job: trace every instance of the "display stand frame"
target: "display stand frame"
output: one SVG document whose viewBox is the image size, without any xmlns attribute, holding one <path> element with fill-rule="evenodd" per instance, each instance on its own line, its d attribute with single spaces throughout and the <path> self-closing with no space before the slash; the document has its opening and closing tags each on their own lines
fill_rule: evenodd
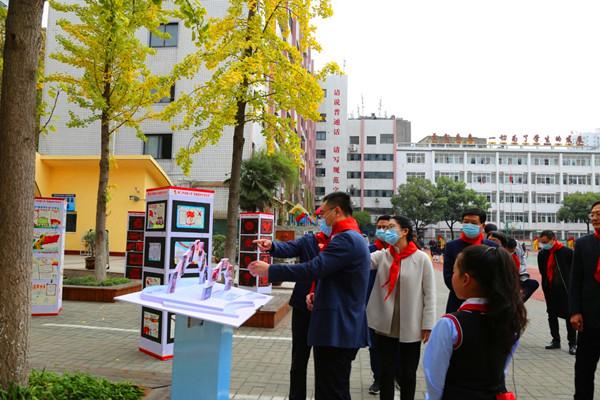
<svg viewBox="0 0 600 400">
<path fill-rule="evenodd" d="M 272 264 L 272 257 L 270 253 L 266 252 L 261 252 L 256 245 L 251 242 L 257 239 L 266 239 L 273 240 L 275 227 L 274 222 L 274 216 L 272 213 L 256 212 L 245 212 L 240 214 L 239 241 L 239 255 L 238 282 L 240 287 L 248 288 L 256 291 L 260 293 L 271 293 L 272 286 L 268 281 L 267 277 L 252 276 L 247 268 L 250 262 L 259 260 Z"/>
</svg>

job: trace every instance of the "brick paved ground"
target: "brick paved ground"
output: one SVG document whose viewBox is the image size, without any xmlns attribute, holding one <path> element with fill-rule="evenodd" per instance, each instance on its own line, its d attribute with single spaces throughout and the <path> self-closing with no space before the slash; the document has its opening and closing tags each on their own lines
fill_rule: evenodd
<svg viewBox="0 0 600 400">
<path fill-rule="evenodd" d="M 36 317 L 32 321 L 30 362 L 33 367 L 59 371 L 84 371 L 114 379 L 128 379 L 145 386 L 155 388 L 149 400 L 169 399 L 171 363 L 158 361 L 137 351 L 137 335 L 140 319 L 139 307 L 125 303 L 107 304 L 76 302 L 65 302 L 61 315 L 57 317 Z M 235 332 L 232 365 L 231 395 L 233 399 L 285 399 L 287 392 L 291 344 L 290 313 L 276 329 L 241 328 Z M 569 355 L 566 348 L 550 351 L 542 348 L 550 339 L 545 316 L 545 304 L 541 301 L 532 299 L 527 303 L 530 323 L 515 357 L 514 372 L 506 379 L 509 384 L 515 381 L 519 399 L 572 399 L 574 357 Z M 351 381 L 352 399 L 375 399 L 366 392 L 371 382 L 368 351 L 361 349 L 353 366 Z M 438 310 L 441 315 L 445 305 L 447 292 L 439 272 L 437 272 L 438 294 Z M 422 372 L 419 368 L 417 392 L 417 399 L 423 399 L 425 387 Z M 308 385 L 312 397 L 313 375 L 311 360 L 308 373 Z M 596 395 L 600 397 L 600 379 L 596 379 L 599 383 Z M 530 257 L 530 264 L 535 263 L 535 257 Z"/>
</svg>

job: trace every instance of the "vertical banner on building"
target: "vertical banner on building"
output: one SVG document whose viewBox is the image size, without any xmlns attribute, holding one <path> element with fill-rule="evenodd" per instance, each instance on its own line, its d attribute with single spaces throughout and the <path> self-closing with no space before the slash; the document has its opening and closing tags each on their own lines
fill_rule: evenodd
<svg viewBox="0 0 600 400">
<path fill-rule="evenodd" d="M 144 242 L 145 212 L 129 211 L 127 218 L 127 228 L 128 226 L 126 241 L 126 253 L 125 276 L 131 279 L 142 280 L 142 274 Z"/>
<path fill-rule="evenodd" d="M 174 187 L 164 187 L 146 190 L 146 211 L 145 215 L 142 277 L 143 287 L 167 284 L 181 257 L 197 239 L 203 241 L 209 268 L 212 260 L 212 240 L 214 197 L 214 191 L 201 189 Z M 141 329 L 139 343 L 140 351 L 162 360 L 170 359 L 173 355 L 173 346 L 175 335 L 175 314 L 142 306 Z M 190 265 L 182 277 L 199 277 L 198 266 Z"/>
<path fill-rule="evenodd" d="M 35 198 L 34 207 L 34 236 L 32 242 L 33 259 L 32 266 L 32 315 L 36 316 L 51 315 L 58 315 L 62 305 L 62 271 L 64 260 L 64 241 L 66 218 L 66 200 L 57 198 Z"/>
<path fill-rule="evenodd" d="M 238 273 L 240 286 L 254 290 L 263 293 L 271 293 L 271 285 L 268 281 L 268 277 L 254 277 L 249 273 L 248 266 L 252 261 L 261 260 L 270 264 L 273 260 L 269 252 L 260 252 L 257 246 L 253 241 L 259 239 L 266 239 L 273 240 L 274 230 L 274 218 L 273 214 L 267 213 L 240 213 L 239 256 L 239 269 Z"/>
</svg>

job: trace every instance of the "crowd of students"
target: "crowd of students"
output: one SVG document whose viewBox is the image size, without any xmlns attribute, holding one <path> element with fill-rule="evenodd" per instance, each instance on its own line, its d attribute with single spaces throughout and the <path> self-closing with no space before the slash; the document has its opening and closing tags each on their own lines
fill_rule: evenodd
<svg viewBox="0 0 600 400">
<path fill-rule="evenodd" d="M 528 276 L 523 248 L 513 239 L 506 237 L 491 225 L 485 226 L 486 213 L 476 209 L 464 211 L 460 238 L 446 243 L 443 256 L 443 277 L 449 292 L 445 315 L 436 321 L 436 287 L 431 259 L 415 242 L 412 224 L 406 216 L 382 216 L 377 222 L 376 241 L 368 247 L 353 217 L 350 198 L 346 193 L 336 192 L 326 196 L 320 209 L 320 232 L 284 243 L 261 239 L 256 241 L 259 248 L 279 258 L 300 257 L 300 264 L 268 264 L 258 260 L 249 266 L 251 273 L 276 281 L 296 281 L 290 302 L 292 308 L 292 359 L 289 396 L 290 400 L 306 398 L 306 372 L 311 349 L 314 359 L 316 400 L 350 399 L 349 386 L 351 366 L 359 348 L 368 346 L 374 378 L 369 391 L 383 399 L 393 399 L 396 384 L 403 400 L 414 399 L 421 344 L 426 342 L 423 364 L 427 387 L 426 399 L 514 399 L 505 387 L 505 370 L 516 349 L 527 324 L 525 302 L 540 285 Z M 542 249 L 538 255 L 552 339 L 549 349 L 561 347 L 557 318 L 566 318 L 570 353 L 576 354 L 575 375 L 575 399 L 593 399 L 595 370 L 600 354 L 600 242 L 600 201 L 592 206 L 591 219 L 596 233 L 579 239 L 570 260 L 551 232 L 541 232 Z M 577 343 L 572 333 L 579 331 Z"/>
</svg>

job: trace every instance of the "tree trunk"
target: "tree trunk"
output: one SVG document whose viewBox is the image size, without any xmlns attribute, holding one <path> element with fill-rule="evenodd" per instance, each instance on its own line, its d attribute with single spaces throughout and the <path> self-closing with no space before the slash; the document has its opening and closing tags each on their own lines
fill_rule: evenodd
<svg viewBox="0 0 600 400">
<path fill-rule="evenodd" d="M 227 212 L 227 233 L 225 243 L 225 257 L 229 258 L 233 264 L 236 259 L 236 246 L 238 234 L 239 206 L 240 190 L 241 168 L 243 153 L 244 141 L 245 143 L 244 134 L 246 103 L 245 101 L 239 101 L 237 105 L 236 124 L 234 128 L 233 145 L 231 172 L 229 183 L 228 205 Z"/>
<path fill-rule="evenodd" d="M 587 234 L 590 234 L 590 221 L 588 221 L 590 220 L 586 221 L 587 230 Z"/>
<path fill-rule="evenodd" d="M 98 281 L 106 280 L 106 268 L 108 255 L 107 248 L 106 220 L 107 198 L 107 191 L 109 176 L 109 146 L 110 142 L 109 123 L 107 113 L 103 111 L 101 119 L 101 143 L 99 167 L 99 182 L 97 195 L 96 218 L 96 224 L 95 228 L 96 232 L 95 247 L 95 276 Z M 110 85 L 107 83 L 108 89 L 104 88 L 106 93 L 110 93 Z"/>
<path fill-rule="evenodd" d="M 0 108 L 0 181 L 2 185 L 0 192 L 0 220 L 3 226 L 0 232 L 0 316 L 0 388 L 7 388 L 10 383 L 26 385 L 28 381 L 28 346 L 30 315 L 33 223 L 32 225 L 35 166 L 36 106 L 36 86 L 43 4 L 43 0 L 20 0 L 10 2 L 6 24 L 6 37 L 3 55 L 4 65 L 2 81 Z"/>
</svg>

